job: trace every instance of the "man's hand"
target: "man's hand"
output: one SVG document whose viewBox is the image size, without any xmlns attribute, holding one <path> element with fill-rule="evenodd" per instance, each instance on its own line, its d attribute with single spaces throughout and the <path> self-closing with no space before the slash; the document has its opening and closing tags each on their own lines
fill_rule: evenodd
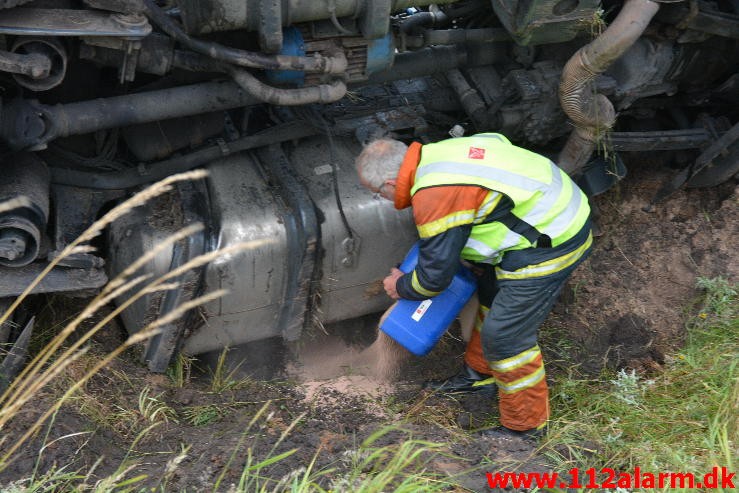
<svg viewBox="0 0 739 493">
<path fill-rule="evenodd" d="M 396 288 L 397 280 L 404 275 L 403 272 L 396 268 L 392 268 L 390 274 L 383 280 L 383 284 L 386 294 L 391 298 L 396 300 L 400 298 L 397 292 Z"/>
</svg>

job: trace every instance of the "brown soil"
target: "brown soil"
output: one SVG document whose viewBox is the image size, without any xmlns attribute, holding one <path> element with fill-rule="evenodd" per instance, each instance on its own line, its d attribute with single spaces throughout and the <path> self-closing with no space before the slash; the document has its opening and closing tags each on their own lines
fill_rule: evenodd
<svg viewBox="0 0 739 493">
<path fill-rule="evenodd" d="M 446 335 L 430 355 L 423 358 L 409 357 L 392 380 L 392 365 L 379 373 L 373 363 L 376 346 L 369 347 L 377 316 L 328 328 L 330 333 L 305 336 L 297 356 L 288 357 L 287 371 L 268 381 L 251 379 L 239 387 L 214 393 L 205 376 L 195 377 L 183 388 L 174 387 L 168 376 L 149 374 L 131 353 L 92 379 L 84 391 L 110 415 L 121 409 L 137 409 L 140 390 L 145 387 L 174 409 L 178 418 L 155 428 L 132 447 L 136 432 L 146 426 L 136 418 L 117 428 L 81 409 L 80 400 L 64 406 L 49 428 L 36 436 L 0 476 L 1 485 L 65 464 L 68 470 L 87 471 L 98 461 L 93 477 L 109 476 L 126 460 L 139 463 L 134 473 L 150 475 L 142 484 L 156 486 L 166 476 L 166 491 L 208 491 L 222 473 L 221 491 L 237 481 L 250 452 L 258 459 L 297 448 L 297 452 L 261 472 L 271 478 L 283 478 L 316 460 L 315 469 L 335 468 L 322 482 L 327 489 L 349 466 L 348 456 L 362 441 L 389 423 L 400 426 L 379 438 L 376 445 L 387 445 L 409 437 L 448 444 L 445 455 L 436 457 L 428 468 L 443 476 L 455 476 L 460 491 L 488 491 L 483 472 L 512 468 L 533 471 L 548 469 L 546 456 L 532 443 L 517 438 L 480 436 L 475 429 L 495 424 L 497 412 L 494 395 L 479 395 L 450 398 L 423 392 L 420 385 L 424 380 L 449 375 L 460 366 L 463 346 L 457 329 Z M 632 166 L 629 175 L 616 189 L 594 199 L 601 214 L 598 224 L 600 231 L 592 257 L 574 274 L 563 296 L 543 328 L 541 337 L 549 365 L 549 378 L 556 378 L 563 367 L 579 366 L 582 372 L 597 373 L 604 367 L 630 367 L 645 372 L 658 372 L 666 357 L 683 342 L 685 321 L 696 295 L 695 277 L 727 277 L 735 282 L 739 276 L 737 194 L 733 183 L 708 190 L 681 190 L 648 213 L 643 210 L 672 171 L 661 167 Z M 57 392 L 52 389 L 10 423 L 4 431 L 4 447 L 31 424 L 36 409 L 51 402 Z M 110 350 L 121 338 L 113 329 L 96 342 L 95 351 Z M 217 418 L 199 426 L 186 419 L 196 410 L 209 410 Z M 187 453 L 177 467 L 166 467 L 185 446 Z M 250 425 L 258 411 L 266 405 L 263 414 Z M 272 450 L 285 430 L 288 436 Z M 60 378 L 58 388 L 67 382 Z"/>
</svg>

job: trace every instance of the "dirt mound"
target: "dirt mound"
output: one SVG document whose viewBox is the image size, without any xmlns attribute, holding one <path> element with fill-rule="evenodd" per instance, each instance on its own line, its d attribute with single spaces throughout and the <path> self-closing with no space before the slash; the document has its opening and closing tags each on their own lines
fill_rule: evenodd
<svg viewBox="0 0 739 493">
<path fill-rule="evenodd" d="M 650 201 L 671 175 L 667 169 L 636 168 L 616 189 L 596 198 L 594 202 L 600 215 L 598 221 L 599 233 L 592 256 L 572 277 L 563 295 L 564 299 L 546 325 L 572 337 L 582 369 L 597 373 L 603 366 L 655 370 L 664 362 L 664 355 L 680 347 L 684 340 L 686 309 L 697 295 L 696 278 L 721 276 L 734 281 L 739 277 L 739 246 L 738 195 L 732 184 L 707 190 L 680 190 L 663 203 L 650 207 Z"/>
</svg>

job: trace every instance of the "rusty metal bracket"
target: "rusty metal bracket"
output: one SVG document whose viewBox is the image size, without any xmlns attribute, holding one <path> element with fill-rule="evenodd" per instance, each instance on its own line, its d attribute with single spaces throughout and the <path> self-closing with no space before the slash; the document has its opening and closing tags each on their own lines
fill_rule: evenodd
<svg viewBox="0 0 739 493">
<path fill-rule="evenodd" d="M 655 195 L 647 209 L 651 209 L 653 205 L 665 199 L 684 185 L 696 187 L 715 185 L 739 172 L 739 153 L 736 145 L 739 141 L 739 122 L 704 149 L 695 161 L 681 171 L 665 184 L 661 188 Z M 711 166 L 716 168 L 711 172 Z"/>
<path fill-rule="evenodd" d="M 50 271 L 33 290 L 31 294 L 72 291 L 78 291 L 88 289 L 97 289 L 104 285 L 108 279 L 103 269 L 70 269 L 58 267 Z M 46 266 L 40 263 L 34 263 L 21 268 L 0 267 L 0 276 L 3 280 L 0 286 L 0 298 L 18 296 L 32 283 Z"/>
<path fill-rule="evenodd" d="M 139 38 L 144 37 L 151 33 L 152 28 L 144 16 L 137 14 L 106 13 L 101 11 L 61 9 L 17 8 L 0 11 L 0 34 L 12 35 L 69 36 L 106 36 Z"/>
</svg>

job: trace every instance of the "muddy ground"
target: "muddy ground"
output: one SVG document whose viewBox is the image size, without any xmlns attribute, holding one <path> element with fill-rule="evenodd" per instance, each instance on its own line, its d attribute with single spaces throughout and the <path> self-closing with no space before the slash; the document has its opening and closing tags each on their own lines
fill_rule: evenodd
<svg viewBox="0 0 739 493">
<path fill-rule="evenodd" d="M 64 406 L 49 429 L 35 437 L 0 476 L 0 484 L 31 476 L 32 470 L 43 471 L 55 466 L 84 472 L 95 466 L 92 480 L 113 474 L 122 463 L 138 463 L 127 475 L 148 474 L 142 485 L 166 484 L 165 491 L 209 491 L 220 477 L 221 490 L 237 482 L 250 453 L 254 462 L 293 449 L 298 451 L 260 472 L 273 479 L 286 478 L 315 461 L 314 469 L 335 468 L 320 480 L 324 487 L 347 492 L 353 488 L 342 479 L 357 459 L 361 442 L 389 424 L 399 427 L 379 437 L 373 446 L 389 445 L 408 438 L 448 444 L 425 468 L 444 477 L 454 477 L 460 491 L 488 491 L 483 472 L 514 468 L 531 471 L 550 469 L 545 453 L 537 444 L 516 438 L 482 437 L 474 430 L 495 424 L 497 414 L 494 395 L 451 398 L 422 392 L 423 380 L 452 374 L 460 365 L 463 345 L 453 329 L 429 356 L 409 360 L 397 381 L 385 383 L 369 378 L 359 352 L 371 342 L 375 316 L 307 335 L 298 348 L 282 349 L 286 369 L 267 380 L 234 378 L 231 388 L 214 391 L 207 376 L 192 368 L 187 385 L 178 388 L 170 376 L 149 374 L 138 362 L 135 352 L 127 353 L 88 383 L 82 396 Z M 696 276 L 739 278 L 739 232 L 735 183 L 707 190 L 681 190 L 648 213 L 644 209 L 673 170 L 655 165 L 644 166 L 631 162 L 628 176 L 614 189 L 594 199 L 600 213 L 599 232 L 592 257 L 573 275 L 559 303 L 541 330 L 550 381 L 572 370 L 596 376 L 603 367 L 629 367 L 645 373 L 659 372 L 667 356 L 683 343 L 686 318 L 698 293 L 694 287 Z M 90 363 L 84 360 L 49 390 L 4 429 L 6 445 L 29 425 L 36 411 Z M 167 420 L 132 443 L 148 423 L 138 410 L 142 388 L 172 409 Z M 93 344 L 94 353 L 110 350 L 123 336 L 113 327 Z M 267 341 L 254 352 L 263 354 L 277 345 Z M 265 370 L 244 365 L 263 377 Z M 274 445 L 287 430 L 285 439 Z"/>
</svg>

